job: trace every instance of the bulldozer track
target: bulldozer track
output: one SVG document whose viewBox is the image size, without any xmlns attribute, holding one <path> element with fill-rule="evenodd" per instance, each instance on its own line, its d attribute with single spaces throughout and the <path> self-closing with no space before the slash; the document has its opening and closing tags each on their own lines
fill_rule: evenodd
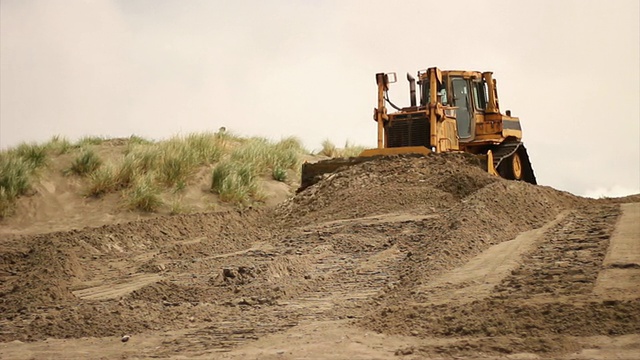
<svg viewBox="0 0 640 360">
<path fill-rule="evenodd" d="M 508 142 L 499 145 L 493 152 L 493 166 L 497 169 L 503 160 L 514 154 L 522 144 L 521 142 Z"/>
<path fill-rule="evenodd" d="M 492 149 L 493 155 L 493 166 L 501 175 L 503 177 L 509 178 L 509 176 L 505 176 L 500 170 L 501 166 L 504 167 L 508 166 L 507 163 L 503 164 L 504 160 L 509 158 L 519 152 L 520 157 L 523 162 L 523 178 L 520 180 L 533 184 L 537 184 L 537 182 L 527 151 L 523 143 L 519 141 L 508 141 L 510 142 L 505 142 Z M 512 177 L 511 180 L 515 180 Z"/>
</svg>

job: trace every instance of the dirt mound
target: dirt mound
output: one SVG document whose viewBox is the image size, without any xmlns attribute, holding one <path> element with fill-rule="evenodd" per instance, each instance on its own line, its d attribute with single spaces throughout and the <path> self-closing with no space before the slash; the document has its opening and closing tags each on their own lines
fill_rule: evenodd
<svg viewBox="0 0 640 360">
<path fill-rule="evenodd" d="M 485 173 L 471 156 L 461 155 L 382 158 L 340 170 L 273 209 L 168 216 L 70 231 L 12 238 L 0 244 L 0 313 L 0 340 L 38 341 L 48 337 L 72 339 L 146 334 L 161 332 L 162 340 L 150 351 L 167 356 L 219 355 L 271 334 L 286 332 L 289 339 L 300 335 L 295 331 L 324 322 L 340 321 L 377 336 L 407 335 L 413 344 L 394 348 L 385 355 L 452 356 L 504 355 L 519 351 L 542 353 L 576 351 L 583 347 L 575 337 L 640 334 L 640 304 L 638 298 L 626 293 L 623 299 L 595 293 L 595 283 L 602 280 L 602 266 L 620 210 L 615 201 L 585 199 L 545 187 L 504 180 Z M 632 265 L 615 271 L 637 271 Z"/>
<path fill-rule="evenodd" d="M 619 214 L 618 207 L 609 205 L 600 207 L 579 207 L 545 233 L 544 239 L 522 264 L 496 286 L 487 298 L 462 304 L 459 297 L 449 296 L 449 302 L 442 304 L 431 303 L 436 294 L 421 292 L 415 282 L 421 275 L 440 269 L 449 252 L 458 245 L 470 243 L 459 238 L 454 244 L 449 244 L 437 257 L 440 262 L 432 266 L 419 251 L 420 260 L 412 259 L 409 280 L 402 282 L 396 291 L 387 294 L 384 299 L 385 306 L 379 308 L 362 320 L 361 324 L 381 332 L 427 336 L 508 336 L 549 338 L 559 334 L 578 336 L 634 334 L 640 332 L 640 298 L 633 300 L 603 300 L 592 295 L 612 231 Z M 537 350 L 524 343 L 514 345 L 512 350 Z M 454 258 L 464 258 L 467 254 L 458 253 Z M 454 293 L 451 288 L 442 291 Z"/>
<path fill-rule="evenodd" d="M 292 224 L 302 224 L 360 217 L 397 211 L 410 211 L 414 209 L 436 209 L 448 206 L 457 199 L 464 197 L 499 179 L 488 174 L 480 168 L 476 158 L 468 154 L 442 155 L 432 154 L 424 157 L 406 156 L 393 156 L 380 158 L 339 170 L 313 186 L 309 187 L 279 208 L 276 212 Z"/>
<path fill-rule="evenodd" d="M 146 260 L 145 264 L 154 263 L 154 257 L 167 256 L 180 260 L 173 266 L 191 267 L 194 258 L 243 249 L 251 243 L 271 236 L 268 216 L 257 210 L 246 213 L 235 212 L 185 215 L 151 219 L 135 222 L 38 235 L 20 237 L 2 244 L 2 260 L 0 264 L 0 273 L 7 274 L 0 285 L 0 311 L 7 313 L 23 311 L 37 307 L 58 305 L 78 300 L 71 291 L 84 282 L 89 282 L 104 269 L 111 274 L 125 276 L 138 272 L 141 267 L 140 260 Z M 141 258 L 134 257 L 141 252 L 148 254 Z M 100 260 L 111 262 L 104 266 Z M 165 268 L 160 261 L 159 268 Z"/>
</svg>

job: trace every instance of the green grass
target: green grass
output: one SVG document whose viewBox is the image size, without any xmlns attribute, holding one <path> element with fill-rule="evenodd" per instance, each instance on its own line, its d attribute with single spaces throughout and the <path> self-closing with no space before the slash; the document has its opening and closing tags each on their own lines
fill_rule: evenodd
<svg viewBox="0 0 640 360">
<path fill-rule="evenodd" d="M 275 143 L 263 138 L 249 138 L 233 150 L 227 159 L 222 161 L 213 169 L 211 188 L 213 192 L 219 195 L 222 201 L 240 204 L 245 204 L 255 201 L 259 201 L 261 197 L 258 190 L 258 180 L 260 175 L 269 175 L 277 181 L 286 181 L 288 171 L 292 170 L 296 173 L 300 172 L 301 156 L 307 152 L 297 138 L 290 137 Z"/>
<path fill-rule="evenodd" d="M 219 138 L 214 133 L 193 133 L 184 138 L 184 146 L 195 160 L 196 164 L 201 165 L 211 164 L 219 160 L 223 154 L 223 150 Z"/>
<path fill-rule="evenodd" d="M 365 148 L 366 147 L 352 144 L 347 140 L 345 143 L 344 147 L 340 152 L 340 156 L 343 157 L 356 157 L 360 155 Z"/>
<path fill-rule="evenodd" d="M 205 168 L 211 169 L 211 191 L 218 194 L 222 201 L 243 205 L 264 200 L 264 195 L 259 192 L 259 180 L 266 177 L 285 182 L 299 175 L 302 155 L 309 154 L 298 138 L 290 137 L 275 141 L 257 137 L 244 138 L 225 130 L 216 132 L 194 133 L 183 136 L 176 136 L 164 141 L 151 141 L 135 135 L 129 136 L 123 156 L 108 164 L 103 164 L 103 160 L 98 154 L 97 146 L 109 139 L 103 137 L 86 136 L 73 143 L 61 136 L 55 136 L 43 144 L 24 143 L 8 151 L 0 152 L 0 216 L 6 216 L 14 206 L 16 198 L 30 191 L 35 171 L 51 163 L 51 156 L 73 153 L 70 165 L 64 170 L 64 174 L 72 174 L 81 176 L 86 196 L 100 197 L 106 194 L 121 191 L 127 208 L 143 211 L 156 211 L 165 205 L 160 195 L 170 192 L 177 195 L 194 181 L 194 175 Z M 179 201 L 166 204 L 173 214 L 188 211 L 182 208 Z"/>
<path fill-rule="evenodd" d="M 22 143 L 15 148 L 0 152 L 0 219 L 8 216 L 13 212 L 16 199 L 20 196 L 27 194 L 32 188 L 31 184 L 35 175 L 39 169 L 47 165 L 48 161 L 47 146 L 42 144 L 32 143 Z"/>
<path fill-rule="evenodd" d="M 128 140 L 129 142 L 129 144 L 142 145 L 149 145 L 155 143 L 151 140 L 149 140 L 136 135 L 131 135 Z"/>
<path fill-rule="evenodd" d="M 0 186 L 0 219 L 10 216 L 13 212 L 15 204 L 15 197 L 9 194 L 6 189 Z"/>
<path fill-rule="evenodd" d="M 96 153 L 93 149 L 83 149 L 79 155 L 73 160 L 72 165 L 64 172 L 68 174 L 73 174 L 81 176 L 85 176 L 89 175 L 95 171 L 101 166 L 103 161 Z"/>
<path fill-rule="evenodd" d="M 279 167 L 275 167 L 272 171 L 272 175 L 273 179 L 282 182 L 286 182 L 287 178 L 287 170 Z"/>
<path fill-rule="evenodd" d="M 141 168 L 147 171 L 155 171 L 157 175 L 157 179 L 163 186 L 168 187 L 183 186 L 188 183 L 190 179 L 199 167 L 212 164 L 218 161 L 223 156 L 223 148 L 220 140 L 212 133 L 189 134 L 185 137 L 175 137 L 163 142 L 157 144 L 154 149 L 142 154 L 141 163 Z"/>
<path fill-rule="evenodd" d="M 263 138 L 251 138 L 232 152 L 230 158 L 235 161 L 242 163 L 250 164 L 255 167 L 255 171 L 261 174 L 266 172 L 275 168 L 290 169 L 295 169 L 300 166 L 302 154 L 306 153 L 306 151 L 297 139 L 293 138 L 284 139 L 277 143 L 273 143 Z"/>
<path fill-rule="evenodd" d="M 67 139 L 58 135 L 54 135 L 45 146 L 49 149 L 49 151 L 55 155 L 60 155 L 65 154 L 71 151 L 74 147 L 72 143 Z"/>
<path fill-rule="evenodd" d="M 126 194 L 126 198 L 125 202 L 127 207 L 132 210 L 139 210 L 145 212 L 152 212 L 156 211 L 164 204 L 160 196 L 160 190 L 157 186 L 152 176 L 144 176 L 137 179 L 130 190 Z"/>
<path fill-rule="evenodd" d="M 322 148 L 318 154 L 323 155 L 329 157 L 336 157 L 338 156 L 338 152 L 336 146 L 329 139 L 325 139 L 321 144 Z"/>
<path fill-rule="evenodd" d="M 37 169 L 46 165 L 48 159 L 47 152 L 47 146 L 45 145 L 34 143 L 22 143 L 11 151 L 18 157 L 22 158 L 26 162 L 34 169 Z"/>
<path fill-rule="evenodd" d="M 212 174 L 212 183 L 211 187 L 212 191 L 220 196 L 220 200 L 233 203 L 242 204 L 250 203 L 253 198 L 258 194 L 258 186 L 257 177 L 255 171 L 255 167 L 248 163 L 242 163 L 234 161 L 223 161 L 214 167 Z"/>
<path fill-rule="evenodd" d="M 117 189 L 116 173 L 112 165 L 107 165 L 101 167 L 97 169 L 89 175 L 89 185 L 87 189 L 87 195 L 91 196 L 98 197 L 113 191 Z"/>
<path fill-rule="evenodd" d="M 188 213 L 192 210 L 191 209 L 190 207 L 184 205 L 179 198 L 174 198 L 169 205 L 170 209 L 170 214 L 173 215 Z"/>
<path fill-rule="evenodd" d="M 320 155 L 322 155 L 333 158 L 342 157 L 355 157 L 359 155 L 365 148 L 362 146 L 352 144 L 347 140 L 343 148 L 338 148 L 329 140 L 327 139 L 322 142 L 322 148 L 319 152 Z"/>
<path fill-rule="evenodd" d="M 100 145 L 107 139 L 101 136 L 85 136 L 81 138 L 74 144 L 74 147 L 79 148 L 83 148 L 90 145 Z"/>
<path fill-rule="evenodd" d="M 31 183 L 34 170 L 33 164 L 29 161 L 17 155 L 6 152 L 0 153 L 0 219 L 8 216 L 13 212 L 16 200 L 19 196 L 24 195 L 31 189 Z"/>
</svg>

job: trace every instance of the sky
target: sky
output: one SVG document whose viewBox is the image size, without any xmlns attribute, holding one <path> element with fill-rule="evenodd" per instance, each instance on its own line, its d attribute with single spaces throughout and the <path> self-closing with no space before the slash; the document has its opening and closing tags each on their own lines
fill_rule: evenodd
<svg viewBox="0 0 640 360">
<path fill-rule="evenodd" d="M 521 0 L 468 0 L 430 1 L 420 0 L 390 1 L 257 0 L 233 1 L 211 0 L 0 0 L 0 150 L 25 142 L 41 142 L 59 134 L 72 140 L 85 136 L 127 137 L 133 134 L 158 140 L 192 132 L 215 131 L 223 126 L 236 134 L 277 139 L 297 135 L 309 149 L 318 149 L 325 138 L 340 146 L 347 141 L 370 147 L 376 146 L 376 125 L 371 116 L 376 103 L 375 72 L 397 72 L 399 81 L 390 88 L 390 99 L 401 107 L 410 105 L 404 73 L 430 68 L 493 71 L 498 87 L 501 110 L 509 110 L 522 121 L 524 140 L 539 183 L 587 197 L 618 196 L 640 192 L 640 6 L 638 0 Z"/>
</svg>

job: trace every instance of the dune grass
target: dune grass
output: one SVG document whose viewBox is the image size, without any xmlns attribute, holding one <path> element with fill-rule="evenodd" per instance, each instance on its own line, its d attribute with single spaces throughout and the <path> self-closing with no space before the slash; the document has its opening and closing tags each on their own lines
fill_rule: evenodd
<svg viewBox="0 0 640 360">
<path fill-rule="evenodd" d="M 344 146 L 341 150 L 340 156 L 343 157 L 356 157 L 360 155 L 365 149 L 365 147 L 364 146 L 352 144 L 349 140 L 347 140 Z"/>
<path fill-rule="evenodd" d="M 138 136 L 134 134 L 135 135 L 131 135 L 128 139 L 128 144 L 145 145 L 149 145 L 154 143 L 154 141 Z"/>
<path fill-rule="evenodd" d="M 93 172 L 89 176 L 89 183 L 87 189 L 87 195 L 97 197 L 99 197 L 105 194 L 115 191 L 117 187 L 115 172 L 113 165 L 109 164 L 101 167 Z"/>
<path fill-rule="evenodd" d="M 12 150 L 15 155 L 16 156 L 22 159 L 29 164 L 29 166 L 35 169 L 39 168 L 47 164 L 48 157 L 47 150 L 48 150 L 47 146 L 43 144 L 31 143 L 22 143 Z"/>
<path fill-rule="evenodd" d="M 301 162 L 301 155 L 307 153 L 300 140 L 294 137 L 289 137 L 275 143 L 263 138 L 250 138 L 235 148 L 226 159 L 219 162 L 213 169 L 212 176 L 211 190 L 220 196 L 221 201 L 239 204 L 246 204 L 261 198 L 258 185 L 258 181 L 261 176 L 270 176 L 277 181 L 286 181 L 287 171 L 292 170 L 299 173 Z"/>
<path fill-rule="evenodd" d="M 355 157 L 359 155 L 366 147 L 352 144 L 347 140 L 343 148 L 339 148 L 332 142 L 328 138 L 321 143 L 322 147 L 318 154 L 333 158 L 342 157 Z"/>
<path fill-rule="evenodd" d="M 85 185 L 85 196 L 99 197 L 112 193 L 120 193 L 125 207 L 142 211 L 157 211 L 161 208 L 170 209 L 173 214 L 185 211 L 178 202 L 166 203 L 161 199 L 178 195 L 194 181 L 194 175 L 207 167 L 211 172 L 210 190 L 219 196 L 219 200 L 232 204 L 245 205 L 264 200 L 259 184 L 262 179 L 269 178 L 284 182 L 295 182 L 299 177 L 302 156 L 309 153 L 298 138 L 289 137 L 274 141 L 258 137 L 244 138 L 223 129 L 217 132 L 194 133 L 183 136 L 175 136 L 165 141 L 153 141 L 134 135 L 125 140 L 126 148 L 121 157 L 105 165 L 100 155 L 104 151 L 98 146 L 108 140 L 104 137 L 86 136 L 73 143 L 61 136 L 55 136 L 43 144 L 22 144 L 13 149 L 0 153 L 0 214 L 8 214 L 16 198 L 28 192 L 36 169 L 46 166 L 52 156 L 72 153 L 70 164 L 64 169 L 65 174 L 77 175 Z M 335 156 L 348 153 L 347 149 L 358 149 L 350 145 L 342 149 L 337 149 L 328 140 L 323 143 L 323 152 Z"/>
<path fill-rule="evenodd" d="M 57 135 L 51 138 L 45 145 L 48 150 L 54 155 L 60 155 L 65 154 L 71 151 L 75 147 L 67 138 Z"/>
<path fill-rule="evenodd" d="M 81 138 L 74 144 L 74 147 L 78 148 L 82 148 L 86 147 L 90 145 L 101 145 L 104 141 L 108 140 L 104 137 L 100 136 L 85 136 Z"/>
<path fill-rule="evenodd" d="M 26 194 L 31 188 L 31 176 L 34 169 L 29 162 L 17 156 L 4 153 L 6 154 L 0 154 L 0 218 L 6 217 L 12 213 L 17 197 Z"/>
<path fill-rule="evenodd" d="M 15 148 L 0 152 L 0 218 L 4 218 L 12 213 L 14 209 L 16 199 L 20 196 L 27 194 L 31 189 L 34 176 L 39 169 L 46 166 L 48 162 L 47 146 L 34 143 L 22 143 Z"/>
<path fill-rule="evenodd" d="M 322 148 L 319 152 L 320 155 L 323 155 L 329 157 L 337 157 L 338 155 L 338 150 L 333 142 L 328 139 L 325 139 L 321 144 Z"/>
<path fill-rule="evenodd" d="M 251 164 L 245 164 L 233 161 L 226 160 L 221 162 L 213 169 L 212 176 L 212 190 L 219 195 L 222 201 L 240 204 L 248 204 L 257 194 L 258 190 L 258 186 L 255 169 Z"/>
<path fill-rule="evenodd" d="M 126 197 L 125 203 L 128 208 L 132 210 L 139 210 L 145 212 L 153 212 L 158 210 L 164 203 L 160 195 L 162 193 L 151 175 L 146 175 L 141 177 L 137 178 L 131 189 L 126 192 L 127 196 Z"/>
<path fill-rule="evenodd" d="M 183 186 L 188 183 L 189 179 L 200 166 L 209 165 L 219 160 L 223 154 L 222 143 L 213 133 L 203 133 L 199 134 L 191 134 L 185 137 L 175 137 L 158 145 L 156 154 L 158 162 L 155 164 L 159 182 L 168 187 L 177 186 Z"/>
<path fill-rule="evenodd" d="M 84 148 L 79 155 L 75 157 L 70 167 L 64 171 L 67 174 L 73 174 L 81 176 L 85 176 L 90 175 L 98 169 L 102 165 L 103 161 L 95 151 L 91 148 Z"/>
</svg>

